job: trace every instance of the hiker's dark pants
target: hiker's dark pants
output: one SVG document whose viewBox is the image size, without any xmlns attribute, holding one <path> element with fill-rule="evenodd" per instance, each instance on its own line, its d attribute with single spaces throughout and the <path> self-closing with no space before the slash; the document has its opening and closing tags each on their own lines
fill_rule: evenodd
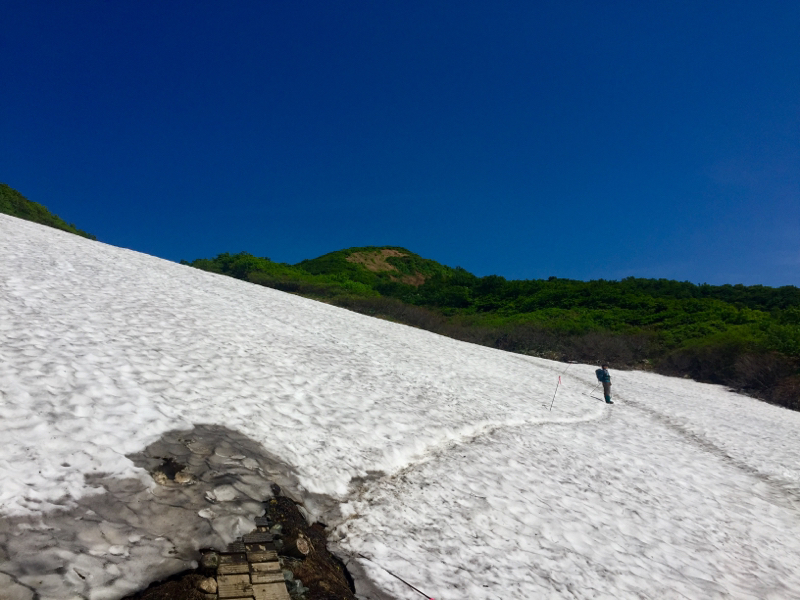
<svg viewBox="0 0 800 600">
<path fill-rule="evenodd" d="M 608 400 L 611 398 L 611 382 L 602 382 L 605 399 Z"/>
</svg>

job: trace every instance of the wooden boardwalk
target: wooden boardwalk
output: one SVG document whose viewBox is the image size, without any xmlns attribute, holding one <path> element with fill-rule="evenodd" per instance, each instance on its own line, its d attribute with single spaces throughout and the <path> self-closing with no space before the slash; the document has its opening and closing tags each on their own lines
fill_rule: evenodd
<svg viewBox="0 0 800 600">
<path fill-rule="evenodd" d="M 273 541 L 273 537 L 269 530 L 269 521 L 264 518 L 257 518 L 255 531 L 230 544 L 226 550 L 220 553 L 216 579 L 217 583 L 217 594 L 206 594 L 207 600 L 290 600 L 279 559 Z"/>
</svg>

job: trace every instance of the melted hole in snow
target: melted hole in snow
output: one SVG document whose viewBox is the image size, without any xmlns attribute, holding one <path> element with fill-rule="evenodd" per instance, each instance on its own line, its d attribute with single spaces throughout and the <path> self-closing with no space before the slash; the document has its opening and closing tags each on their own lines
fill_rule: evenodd
<svg viewBox="0 0 800 600">
<path fill-rule="evenodd" d="M 0 598 L 121 597 L 175 573 L 195 568 L 202 548 L 221 548 L 255 527 L 254 518 L 264 514 L 264 502 L 272 497 L 272 483 L 280 484 L 284 494 L 302 500 L 312 519 L 337 519 L 338 503 L 327 497 L 308 493 L 299 485 L 294 470 L 251 438 L 223 426 L 199 425 L 191 430 L 170 431 L 141 451 L 127 456 L 145 477 L 118 478 L 96 472 L 83 474 L 93 493 L 76 498 L 68 494 L 35 516 L 0 516 Z M 147 474 L 160 482 L 155 487 L 147 485 Z"/>
<path fill-rule="evenodd" d="M 186 466 L 178 462 L 174 459 L 170 457 L 160 459 L 164 462 L 155 469 L 153 474 L 154 478 L 158 483 L 160 478 L 161 479 L 165 478 L 170 481 L 176 481 L 176 477 L 177 476 L 182 473 Z M 181 477 L 177 477 L 180 480 L 185 479 Z"/>
</svg>

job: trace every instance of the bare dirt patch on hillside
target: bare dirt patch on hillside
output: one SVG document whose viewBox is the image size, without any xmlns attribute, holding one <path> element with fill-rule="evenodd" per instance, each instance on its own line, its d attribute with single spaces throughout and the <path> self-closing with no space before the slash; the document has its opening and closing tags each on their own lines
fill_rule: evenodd
<svg viewBox="0 0 800 600">
<path fill-rule="evenodd" d="M 387 262 L 387 257 L 404 257 L 408 254 L 392 249 L 383 249 L 370 252 L 355 252 L 346 258 L 347 261 L 363 265 L 364 267 L 373 272 L 396 271 L 396 267 Z"/>
<path fill-rule="evenodd" d="M 412 275 L 405 275 L 399 279 L 401 282 L 418 287 L 426 282 L 426 277 L 421 273 L 418 272 Z M 397 280 L 397 278 L 392 277 L 393 280 Z"/>
<path fill-rule="evenodd" d="M 398 271 L 395 266 L 387 262 L 387 258 L 392 257 L 405 257 L 409 254 L 393 249 L 382 249 L 380 250 L 365 252 L 355 252 L 345 259 L 349 262 L 360 264 L 372 272 Z M 416 273 L 412 274 L 407 274 L 400 277 L 390 276 L 391 281 L 399 281 L 417 287 L 423 284 L 427 278 L 421 273 Z"/>
</svg>

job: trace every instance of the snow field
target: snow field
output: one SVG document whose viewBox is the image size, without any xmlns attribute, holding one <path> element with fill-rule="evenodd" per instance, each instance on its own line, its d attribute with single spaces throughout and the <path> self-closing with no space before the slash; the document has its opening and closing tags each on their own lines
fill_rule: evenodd
<svg viewBox="0 0 800 600">
<path fill-rule="evenodd" d="M 412 599 L 416 593 L 354 553 L 361 553 L 439 600 L 478 598 L 799 598 L 800 520 L 789 499 L 782 502 L 770 485 L 754 482 L 750 476 L 637 411 L 614 409 L 604 420 L 579 424 L 507 427 L 428 461 L 368 491 L 345 506 L 346 513 L 358 516 L 344 521 L 333 534 L 345 552 L 350 552 L 394 597 Z"/>
<path fill-rule="evenodd" d="M 0 527 L 0 585 L 15 598 L 118 598 L 159 576 L 188 567 L 198 548 L 234 538 L 247 528 L 272 480 L 278 480 L 330 526 L 335 547 L 391 598 L 420 597 L 385 572 L 383 566 L 436 598 L 800 598 L 799 415 L 710 386 L 643 373 L 614 373 L 615 407 L 582 394 L 593 386 L 593 366 L 573 365 L 566 373 L 552 412 L 547 410 L 563 365 L 474 346 L 118 248 L 0 215 Z M 184 460 L 196 481 L 193 486 L 169 488 L 154 482 L 151 471 L 164 454 Z M 362 598 L 387 597 L 367 590 Z"/>
<path fill-rule="evenodd" d="M 222 421 L 265 443 L 265 447 L 300 468 L 301 484 L 311 492 L 341 496 L 348 492 L 350 479 L 371 470 L 395 471 L 432 447 L 497 424 L 547 419 L 530 399 L 541 387 L 537 370 L 513 356 L 363 316 L 329 306 L 102 244 L 92 244 L 25 222 L 3 218 L 3 311 L 0 315 L 0 331 L 4 335 L 0 379 L 4 393 L 2 419 L 9 432 L 18 428 L 32 444 L 12 444 L 8 463 L 21 466 L 5 480 L 0 497 L 3 513 L 20 514 L 84 489 L 83 474 L 98 469 L 121 476 L 140 476 L 123 454 L 135 452 L 167 430 Z M 588 416 L 592 410 L 566 397 L 559 418 Z M 76 468 L 61 467 L 64 451 L 75 452 Z"/>
</svg>

